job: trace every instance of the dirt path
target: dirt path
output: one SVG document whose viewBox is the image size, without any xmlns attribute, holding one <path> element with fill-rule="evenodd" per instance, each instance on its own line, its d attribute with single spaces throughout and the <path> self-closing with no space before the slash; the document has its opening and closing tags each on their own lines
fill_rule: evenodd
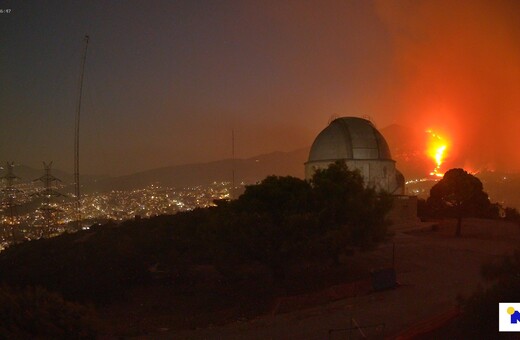
<svg viewBox="0 0 520 340">
<path fill-rule="evenodd" d="M 437 231 L 425 230 L 397 230 L 394 239 L 396 246 L 396 264 L 397 278 L 401 286 L 395 290 L 373 293 L 367 295 L 340 300 L 329 304 L 288 313 L 260 317 L 253 320 L 238 321 L 222 326 L 176 332 L 167 331 L 154 334 L 152 338 L 209 339 L 326 339 L 330 329 L 344 328 L 349 326 L 353 317 L 360 326 L 384 323 L 384 332 L 386 336 L 395 334 L 421 321 L 444 312 L 456 305 L 457 296 L 461 294 L 467 296 L 476 290 L 479 284 L 485 284 L 480 277 L 481 264 L 510 253 L 520 244 L 520 229 L 515 225 L 503 222 L 472 219 L 464 222 L 462 239 L 454 238 L 454 220 L 441 223 Z M 384 244 L 373 252 L 356 255 L 352 259 L 352 265 L 380 266 L 390 262 L 392 251 L 392 244 Z"/>
</svg>

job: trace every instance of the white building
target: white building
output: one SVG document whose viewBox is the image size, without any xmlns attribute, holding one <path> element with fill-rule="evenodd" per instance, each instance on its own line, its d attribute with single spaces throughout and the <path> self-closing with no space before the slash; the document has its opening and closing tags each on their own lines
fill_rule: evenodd
<svg viewBox="0 0 520 340">
<path fill-rule="evenodd" d="M 370 121 L 355 117 L 342 117 L 332 121 L 316 138 L 311 148 L 308 160 L 305 164 L 305 176 L 308 181 L 317 169 L 324 169 L 337 160 L 343 160 L 350 170 L 358 169 L 364 179 L 365 185 L 373 188 L 377 191 L 384 191 L 394 196 L 394 206 L 387 217 L 397 224 L 417 220 L 417 197 L 404 195 L 404 177 L 396 168 L 396 162 L 393 160 L 386 140 Z"/>
<path fill-rule="evenodd" d="M 310 180 L 316 169 L 325 168 L 330 164 L 338 160 L 344 160 L 350 170 L 358 169 L 362 175 L 367 186 L 372 187 L 379 191 L 383 190 L 394 195 L 404 195 L 404 177 L 396 168 L 394 159 L 392 160 L 389 148 L 385 139 L 370 121 L 355 117 L 343 117 L 334 120 L 317 136 L 311 148 L 308 160 L 305 164 L 305 178 Z"/>
</svg>

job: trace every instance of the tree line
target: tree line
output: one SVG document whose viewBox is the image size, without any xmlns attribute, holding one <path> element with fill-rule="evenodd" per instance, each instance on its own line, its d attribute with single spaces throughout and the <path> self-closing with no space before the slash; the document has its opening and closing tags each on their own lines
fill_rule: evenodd
<svg viewBox="0 0 520 340">
<path fill-rule="evenodd" d="M 91 230 L 23 243 L 9 248 L 0 254 L 0 281 L 16 286 L 39 286 L 62 293 L 66 299 L 100 302 L 108 301 L 124 294 L 127 288 L 152 282 L 159 277 L 174 287 L 181 285 L 193 285 L 193 268 L 210 268 L 220 280 L 232 282 L 243 278 L 240 273 L 247 273 L 247 268 L 260 268 L 275 281 L 282 281 L 291 269 L 310 262 L 334 265 L 343 254 L 351 253 L 354 249 L 370 247 L 385 239 L 387 222 L 385 216 L 391 207 L 391 197 L 366 187 L 359 172 L 349 170 L 344 162 L 337 162 L 324 169 L 317 170 L 310 181 L 289 177 L 269 176 L 258 184 L 247 186 L 243 195 L 232 201 L 217 200 L 215 207 L 196 209 L 192 211 L 140 220 L 128 221 L 118 225 L 93 226 Z"/>
<path fill-rule="evenodd" d="M 388 222 L 385 218 L 392 205 L 392 197 L 366 187 L 359 172 L 348 169 L 344 162 L 337 162 L 324 169 L 318 169 L 309 182 L 293 177 L 269 176 L 258 184 L 247 186 L 243 195 L 235 200 L 217 200 L 215 207 L 196 209 L 192 211 L 140 220 L 127 221 L 118 225 L 110 223 L 72 234 L 66 234 L 50 239 L 42 239 L 11 246 L 0 254 L 0 283 L 19 288 L 40 286 L 49 291 L 60 293 L 65 299 L 83 302 L 106 303 L 122 298 L 133 287 L 159 283 L 166 284 L 177 291 L 204 289 L 204 282 L 211 275 L 223 285 L 233 287 L 238 282 L 264 282 L 265 276 L 271 278 L 267 282 L 282 282 L 292 269 L 314 262 L 324 267 L 338 265 L 341 256 L 350 254 L 357 249 L 373 247 L 386 238 Z M 461 169 L 451 169 L 431 190 L 429 198 L 419 204 L 420 216 L 453 217 L 458 219 L 457 235 L 462 235 L 462 219 L 471 216 L 498 217 L 498 206 L 491 204 L 479 179 Z M 49 301 L 49 308 L 65 308 L 66 318 L 73 318 L 59 326 L 59 335 L 75 326 L 90 332 L 90 323 L 78 323 L 87 313 L 79 307 L 62 302 L 51 293 L 14 290 L 4 288 L 6 300 L 4 315 L 20 315 L 18 299 L 41 306 L 40 298 Z M 516 292 L 520 287 L 513 273 L 518 273 L 519 261 L 515 258 L 497 268 L 491 278 L 499 278 L 506 286 L 474 296 L 463 305 L 471 313 L 485 313 L 482 301 L 507 296 L 506 292 Z M 16 316 L 6 332 L 32 332 L 23 329 L 24 319 Z M 49 326 L 33 329 L 57 329 L 55 321 L 45 320 Z M 518 213 L 513 209 L 505 209 L 507 216 L 518 218 Z"/>
</svg>

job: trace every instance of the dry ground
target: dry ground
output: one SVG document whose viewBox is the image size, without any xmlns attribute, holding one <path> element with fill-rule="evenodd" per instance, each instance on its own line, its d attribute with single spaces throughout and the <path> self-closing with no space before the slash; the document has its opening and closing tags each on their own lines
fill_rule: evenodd
<svg viewBox="0 0 520 340">
<path fill-rule="evenodd" d="M 178 331 L 171 331 L 169 327 L 157 327 L 155 332 L 147 334 L 146 338 L 213 339 L 327 339 L 329 330 L 348 327 L 353 317 L 360 326 L 383 323 L 385 336 L 395 335 L 411 326 L 448 310 L 457 304 L 457 295 L 467 296 L 485 283 L 480 276 L 481 263 L 492 261 L 514 251 L 520 243 L 520 229 L 517 225 L 499 221 L 468 219 L 463 222 L 462 231 L 463 237 L 459 239 L 454 237 L 455 221 L 439 221 L 437 230 L 432 230 L 431 224 L 418 224 L 410 228 L 397 228 L 395 236 L 392 241 L 395 242 L 397 278 L 401 286 L 397 289 L 344 299 L 323 305 L 282 314 L 266 315 L 250 320 L 239 320 L 220 326 Z M 378 268 L 390 265 L 392 257 L 392 242 L 380 246 L 375 251 L 357 254 L 347 260 L 353 268 Z M 334 337 L 341 334 L 333 333 Z"/>
</svg>

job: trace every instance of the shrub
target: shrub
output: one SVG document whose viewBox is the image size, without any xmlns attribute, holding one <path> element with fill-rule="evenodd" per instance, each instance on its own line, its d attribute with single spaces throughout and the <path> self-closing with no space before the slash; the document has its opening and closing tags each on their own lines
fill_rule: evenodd
<svg viewBox="0 0 520 340">
<path fill-rule="evenodd" d="M 38 287 L 31 287 L 23 289 L 13 289 L 3 285 L 0 289 L 0 338 L 36 338 L 87 339 L 95 337 L 94 319 L 92 310 L 84 306 L 66 301 L 59 295 Z"/>
</svg>

